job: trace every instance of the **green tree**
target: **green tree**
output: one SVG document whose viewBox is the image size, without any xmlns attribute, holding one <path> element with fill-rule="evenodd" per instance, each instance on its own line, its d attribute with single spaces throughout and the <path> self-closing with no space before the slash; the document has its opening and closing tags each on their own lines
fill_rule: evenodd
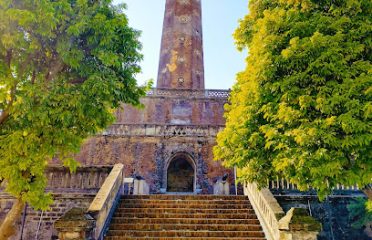
<svg viewBox="0 0 372 240">
<path fill-rule="evenodd" d="M 367 225 L 372 223 L 372 211 L 367 204 L 367 200 L 363 198 L 357 198 L 359 199 L 354 199 L 352 203 L 351 203 L 347 206 L 349 213 L 350 220 L 352 221 L 352 227 L 357 229 L 361 229 Z"/>
<path fill-rule="evenodd" d="M 372 0 L 251 0 L 249 14 L 242 20 L 234 35 L 238 48 L 249 50 L 246 70 L 238 74 L 237 81 L 231 93 L 230 102 L 226 107 L 226 127 L 217 137 L 218 145 L 214 148 L 215 158 L 224 160 L 224 165 L 240 167 L 243 180 L 258 182 L 262 188 L 270 178 L 283 177 L 298 185 L 300 190 L 307 190 L 310 186 L 316 189 L 320 198 L 324 198 L 337 184 L 366 186 L 372 179 L 372 59 Z"/>
<path fill-rule="evenodd" d="M 44 172 L 49 160 L 56 157 L 72 169 L 76 169 L 77 163 L 73 158 L 73 154 L 79 151 L 80 146 L 85 138 L 105 128 L 114 121 L 113 111 L 123 102 L 139 106 L 139 97 L 145 94 L 146 87 L 138 87 L 134 75 L 140 71 L 138 63 L 142 57 L 139 51 L 141 45 L 138 40 L 139 33 L 128 26 L 128 20 L 123 11 L 124 5 L 114 7 L 110 0 L 36 0 L 0 0 L 0 179 L 6 187 L 5 191 L 18 199 L 0 228 L 0 239 L 5 239 L 15 231 L 12 226 L 21 213 L 26 202 L 36 209 L 46 209 L 52 201 L 51 195 L 44 192 L 47 182 Z"/>
</svg>

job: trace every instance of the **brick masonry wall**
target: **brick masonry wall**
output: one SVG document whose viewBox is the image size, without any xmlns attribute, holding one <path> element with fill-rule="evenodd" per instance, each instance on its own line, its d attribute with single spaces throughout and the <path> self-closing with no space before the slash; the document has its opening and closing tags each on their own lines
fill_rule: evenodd
<svg viewBox="0 0 372 240">
<path fill-rule="evenodd" d="M 67 211 L 74 207 L 86 209 L 88 208 L 93 199 L 95 194 L 85 194 L 67 193 L 62 194 L 53 195 L 55 200 L 53 204 L 48 211 L 43 212 L 39 211 L 35 211 L 31 208 L 27 206 L 26 213 L 26 219 L 24 227 L 23 234 L 22 235 L 21 228 L 21 220 L 19 223 L 19 230 L 17 235 L 12 237 L 10 240 L 18 240 L 22 239 L 27 240 L 33 239 L 42 240 L 56 239 L 57 233 L 53 226 L 54 222 L 59 218 L 63 216 Z M 13 199 L 9 196 L 3 193 L 0 196 L 0 223 L 1 223 L 10 209 L 13 203 Z"/>
<path fill-rule="evenodd" d="M 201 2 L 200 0 L 167 0 L 166 2 L 163 27 L 158 76 L 157 87 L 164 88 L 193 89 L 203 89 L 204 87 L 203 44 Z"/>
<path fill-rule="evenodd" d="M 188 154 L 193 160 L 196 167 L 196 188 L 201 189 L 203 193 L 212 193 L 212 187 L 216 180 L 228 172 L 230 176 L 229 182 L 233 183 L 233 172 L 221 166 L 221 162 L 213 161 L 213 147 L 216 143 L 215 139 L 217 132 L 207 131 L 202 134 L 192 136 L 180 134 L 146 135 L 134 133 L 102 136 L 98 135 L 87 140 L 76 158 L 85 166 L 112 165 L 121 162 L 125 167 L 125 176 L 129 177 L 135 174 L 143 176 L 149 184 L 152 193 L 159 193 L 161 188 L 166 188 L 167 166 L 175 154 L 182 153 Z M 168 126 L 177 125 L 183 127 L 192 126 L 196 128 L 223 126 L 225 122 L 223 117 L 224 105 L 227 101 L 227 97 L 214 97 L 210 98 L 195 96 L 195 91 L 184 91 L 182 96 L 167 95 L 163 96 L 149 96 L 142 99 L 144 109 L 139 109 L 124 105 L 122 110 L 116 111 L 117 120 L 116 124 L 129 125 L 141 128 L 151 124 Z"/>
<path fill-rule="evenodd" d="M 213 160 L 213 156 L 212 149 L 215 144 L 215 139 L 211 137 L 169 137 L 171 138 L 158 137 L 134 136 L 136 137 L 97 136 L 88 140 L 77 157 L 82 164 L 91 166 L 98 165 L 112 165 L 116 163 L 122 163 L 125 167 L 125 176 L 128 177 L 135 174 L 140 175 L 145 178 L 150 185 L 151 192 L 155 193 L 159 193 L 160 189 L 165 187 L 166 178 L 165 178 L 167 167 L 173 156 L 179 153 L 184 153 L 191 156 L 196 166 L 196 170 L 197 178 L 196 182 L 197 188 L 203 189 L 203 193 L 212 193 L 212 187 L 215 181 L 225 173 L 229 173 L 230 177 L 230 182 L 233 182 L 233 176 L 232 171 L 221 166 L 221 163 Z"/>
<path fill-rule="evenodd" d="M 123 106 L 123 110 L 117 111 L 116 115 L 117 123 L 122 124 L 178 124 L 201 125 L 224 125 L 225 121 L 223 117 L 224 109 L 224 105 L 227 101 L 227 98 L 197 98 L 193 97 L 193 91 L 189 91 L 189 97 L 160 96 L 152 97 L 146 97 L 141 100 L 144 106 L 144 109 L 139 109 L 126 105 Z"/>
</svg>

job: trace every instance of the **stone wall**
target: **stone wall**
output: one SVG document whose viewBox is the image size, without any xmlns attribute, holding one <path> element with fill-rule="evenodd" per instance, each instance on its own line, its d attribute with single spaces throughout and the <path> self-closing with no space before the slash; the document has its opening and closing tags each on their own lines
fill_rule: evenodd
<svg viewBox="0 0 372 240">
<path fill-rule="evenodd" d="M 370 238 L 366 235 L 362 229 L 353 229 L 351 226 L 351 222 L 349 218 L 349 212 L 347 207 L 355 198 L 364 196 L 361 193 L 340 191 L 335 194 L 337 195 L 330 196 L 327 200 L 320 202 L 314 193 L 286 192 L 279 195 L 277 191 L 274 191 L 275 196 L 282 208 L 286 211 L 293 207 L 297 207 L 309 209 L 313 217 L 322 223 L 322 230 L 318 236 L 318 240 L 369 240 Z"/>
<path fill-rule="evenodd" d="M 25 217 L 25 221 L 24 228 L 22 234 L 22 224 L 23 220 L 19 222 L 19 230 L 17 235 L 12 237 L 10 240 L 17 240 L 24 239 L 22 240 L 37 239 L 43 240 L 52 239 L 56 239 L 57 233 L 53 226 L 53 224 L 57 219 L 61 217 L 69 210 L 74 207 L 82 208 L 87 209 L 94 198 L 95 194 L 85 194 L 67 193 L 62 194 L 58 194 L 54 195 L 54 203 L 49 210 L 44 212 L 40 211 L 36 211 L 29 207 L 26 208 Z M 2 222 L 7 213 L 10 209 L 13 202 L 13 198 L 3 193 L 0 196 L 0 223 Z"/>
<path fill-rule="evenodd" d="M 227 172 L 230 176 L 229 182 L 234 184 L 232 171 L 221 166 L 221 163 L 213 160 L 213 148 L 217 134 L 224 127 L 225 121 L 223 117 L 224 107 L 230 91 L 219 90 L 152 89 L 142 101 L 144 108 L 140 109 L 125 105 L 116 114 L 117 122 L 100 134 L 87 140 L 76 157 L 84 166 L 114 165 L 121 162 L 125 167 L 125 176 L 141 175 L 148 182 L 152 193 L 158 193 L 166 187 L 168 165 L 175 155 L 181 153 L 186 154 L 192 159 L 196 174 L 196 189 L 200 189 L 201 193 L 213 193 L 213 183 Z"/>
<path fill-rule="evenodd" d="M 77 157 L 80 162 L 86 166 L 103 165 L 112 165 L 117 163 L 121 163 L 125 166 L 124 175 L 127 176 L 140 175 L 149 183 L 151 192 L 159 193 L 161 188 L 165 187 L 167 167 L 175 154 L 184 153 L 190 155 L 195 164 L 197 177 L 196 182 L 197 188 L 202 189 L 203 193 L 213 193 L 212 187 L 216 180 L 225 173 L 229 173 L 230 178 L 229 182 L 233 183 L 233 176 L 232 171 L 221 166 L 221 163 L 213 160 L 213 156 L 212 149 L 215 144 L 214 136 L 205 137 L 161 136 L 98 136 L 88 140 Z"/>
<path fill-rule="evenodd" d="M 189 125 L 224 125 L 225 121 L 223 117 L 224 111 L 224 104 L 226 103 L 229 92 L 225 90 L 205 90 L 201 91 L 171 90 L 165 90 L 155 89 L 150 91 L 148 96 L 140 99 L 144 106 L 144 109 L 139 109 L 126 105 L 123 106 L 123 110 L 118 110 L 116 114 L 117 124 L 171 124 L 180 125 L 184 124 Z"/>
<path fill-rule="evenodd" d="M 75 173 L 70 173 L 69 169 L 59 166 L 49 166 L 46 170 L 46 176 L 49 178 L 47 190 L 53 193 L 54 203 L 49 210 L 44 212 L 40 211 L 34 211 L 31 207 L 27 207 L 25 213 L 25 221 L 23 235 L 21 229 L 23 220 L 19 222 L 20 229 L 19 227 L 18 235 L 13 237 L 12 239 L 17 240 L 22 239 L 26 240 L 31 239 L 43 239 L 52 239 L 52 236 L 56 236 L 57 232 L 53 227 L 53 223 L 62 216 L 69 210 L 76 207 L 79 208 L 87 209 L 113 167 L 109 166 L 79 167 Z M 1 223 L 12 206 L 14 199 L 0 190 L 0 221 Z"/>
</svg>

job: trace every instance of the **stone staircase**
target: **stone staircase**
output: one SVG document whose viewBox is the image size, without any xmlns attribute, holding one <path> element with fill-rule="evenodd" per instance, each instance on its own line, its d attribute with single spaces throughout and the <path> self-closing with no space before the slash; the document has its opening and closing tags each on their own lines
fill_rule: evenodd
<svg viewBox="0 0 372 240">
<path fill-rule="evenodd" d="M 146 195 L 142 196 L 124 196 L 115 212 L 105 237 L 106 240 L 153 239 L 166 240 L 170 239 L 217 240 L 227 239 L 242 240 L 260 240 L 265 239 L 265 237 L 255 213 L 246 196 L 224 196 L 202 195 Z"/>
</svg>

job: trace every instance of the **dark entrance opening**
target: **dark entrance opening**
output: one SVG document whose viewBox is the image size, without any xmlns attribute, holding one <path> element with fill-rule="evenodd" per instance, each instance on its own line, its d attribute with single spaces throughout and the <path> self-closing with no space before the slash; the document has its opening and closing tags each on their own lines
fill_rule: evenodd
<svg viewBox="0 0 372 240">
<path fill-rule="evenodd" d="M 169 165 L 167 172 L 167 192 L 193 192 L 194 190 L 194 170 L 193 166 L 189 163 L 185 157 L 181 156 L 174 158 Z"/>
</svg>

